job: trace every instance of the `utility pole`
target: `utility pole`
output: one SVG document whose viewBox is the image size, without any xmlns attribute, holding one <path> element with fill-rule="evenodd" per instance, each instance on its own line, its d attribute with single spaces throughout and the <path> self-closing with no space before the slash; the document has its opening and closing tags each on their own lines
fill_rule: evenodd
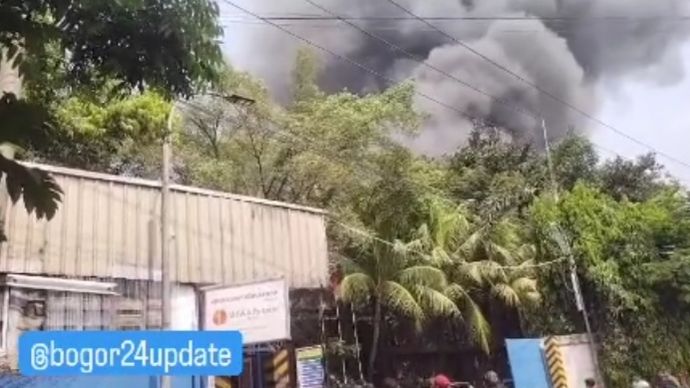
<svg viewBox="0 0 690 388">
<path fill-rule="evenodd" d="M 171 137 L 173 132 L 173 120 L 175 112 L 175 101 L 172 101 L 167 120 L 167 126 L 163 140 L 162 153 L 161 202 L 161 312 L 162 330 L 171 330 L 171 312 L 172 308 L 171 301 L 170 254 L 171 231 L 170 224 L 171 219 L 170 214 L 170 181 L 172 157 Z M 254 104 L 256 100 L 234 94 L 228 96 L 215 93 L 208 93 L 209 96 L 221 98 L 231 104 L 247 107 Z M 172 380 L 170 376 L 161 376 L 161 388 L 172 388 Z"/>
<path fill-rule="evenodd" d="M 171 326 L 171 293 L 170 264 L 170 201 L 170 175 L 172 154 L 170 140 L 171 142 L 173 116 L 175 111 L 175 102 L 173 101 L 168 115 L 166 131 L 164 135 L 162 150 L 163 155 L 162 166 L 161 207 L 161 325 L 163 330 L 170 330 Z M 161 381 L 161 388 L 172 388 L 172 381 L 170 376 L 162 376 Z"/>
<path fill-rule="evenodd" d="M 600 371 L 595 339 L 591 329 L 588 312 L 582 295 L 579 278 L 577 271 L 577 265 L 569 243 L 566 239 L 565 235 L 558 225 L 551 225 L 551 233 L 552 237 L 557 243 L 561 251 L 565 254 L 569 264 L 570 279 L 575 299 L 577 309 L 582 315 L 589 344 L 589 348 L 596 376 L 595 377 L 598 382 L 603 385 L 603 380 Z M 542 119 L 542 127 L 547 161 L 554 198 L 558 203 L 558 191 L 554 173 L 546 124 L 544 119 Z"/>
<path fill-rule="evenodd" d="M 577 272 L 577 266 L 569 244 L 566 240 L 563 233 L 557 225 L 552 225 L 552 236 L 556 241 L 562 252 L 566 255 L 569 265 L 571 283 L 575 299 L 577 310 L 581 313 L 585 327 L 588 340 L 590 353 L 595 370 L 596 378 L 599 383 L 603 385 L 603 380 L 600 371 L 595 339 L 591 327 L 588 313 L 581 290 L 579 279 Z"/>
</svg>

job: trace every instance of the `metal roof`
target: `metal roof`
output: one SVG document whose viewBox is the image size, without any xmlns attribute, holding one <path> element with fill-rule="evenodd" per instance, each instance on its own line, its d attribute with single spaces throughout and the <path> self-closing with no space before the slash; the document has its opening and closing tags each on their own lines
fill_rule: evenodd
<svg viewBox="0 0 690 388">
<path fill-rule="evenodd" d="M 115 176 L 53 166 L 25 163 L 52 173 L 64 191 L 63 201 L 57 214 L 51 221 L 37 220 L 26 212 L 21 201 L 7 210 L 5 228 L 9 241 L 0 246 L 0 272 L 7 272 L 89 277 L 114 277 L 134 279 L 160 279 L 160 182 Z M 292 287 L 317 287 L 327 282 L 328 268 L 324 210 L 319 209 L 173 184 L 171 191 L 171 225 L 173 237 L 171 252 L 171 277 L 176 282 L 211 284 L 231 284 L 285 276 Z"/>
</svg>

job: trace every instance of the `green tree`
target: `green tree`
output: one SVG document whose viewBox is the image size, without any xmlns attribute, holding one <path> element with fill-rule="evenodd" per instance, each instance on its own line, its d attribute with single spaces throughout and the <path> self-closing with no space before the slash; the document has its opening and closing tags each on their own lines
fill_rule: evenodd
<svg viewBox="0 0 690 388">
<path fill-rule="evenodd" d="M 91 85 L 99 80 L 114 79 L 126 88 L 154 88 L 173 95 L 190 95 L 195 87 L 215 78 L 217 65 L 222 62 L 218 40 L 223 34 L 217 19 L 219 10 L 216 4 L 208 0 L 191 0 L 180 2 L 168 0 L 90 1 L 74 0 L 8 0 L 0 5 L 0 43 L 12 65 L 17 66 L 27 82 L 42 75 L 30 73 L 29 58 L 38 61 L 47 59 L 46 51 L 54 44 L 60 52 L 69 54 L 62 57 L 73 83 Z"/>
<path fill-rule="evenodd" d="M 69 0 L 10 0 L 0 3 L 0 70 L 7 73 L 9 67 L 18 70 L 14 77 L 2 77 L 17 85 L 20 80 L 27 85 L 43 84 L 54 86 L 62 82 L 72 88 L 99 88 L 109 83 L 121 90 L 152 88 L 167 96 L 190 95 L 194 89 L 214 80 L 221 57 L 217 40 L 223 32 L 217 21 L 218 9 L 216 4 L 207 0 L 195 0 L 180 2 L 167 0 L 93 1 Z M 35 211 L 37 216 L 50 218 L 55 212 L 61 194 L 58 186 L 50 176 L 36 169 L 29 169 L 5 156 L 0 154 L 0 173 L 4 178 L 13 202 L 22 197 L 28 211 Z M 44 119 L 49 108 L 44 101 L 26 100 L 5 84 L 0 86 L 0 129 L 3 133 L 0 142 L 14 141 L 11 134 L 26 134 L 43 135 L 47 129 Z M 34 92 L 34 96 L 49 97 L 55 94 Z M 45 69 L 56 70 L 47 75 Z"/>
<path fill-rule="evenodd" d="M 300 100 L 287 109 L 277 106 L 271 102 L 264 87 L 246 74 L 228 69 L 224 76 L 227 81 L 225 90 L 239 90 L 258 101 L 254 106 L 247 108 L 233 108 L 221 101 L 198 100 L 184 113 L 188 124 L 176 148 L 184 150 L 180 162 L 189 183 L 273 199 L 326 207 L 345 202 L 362 187 L 376 180 L 376 158 L 392 149 L 399 148 L 389 137 L 396 130 L 413 131 L 418 124 L 418 116 L 412 107 L 413 92 L 410 85 L 403 85 L 374 94 L 360 96 L 347 92 Z M 322 94 L 305 74 L 314 72 L 308 60 L 297 62 L 295 72 L 296 82 L 318 94 Z"/>
<path fill-rule="evenodd" d="M 445 293 L 461 307 L 469 331 L 475 343 L 487 354 L 490 350 L 490 344 L 492 337 L 491 321 L 483 310 L 497 302 L 507 308 L 521 311 L 539 302 L 540 295 L 532 268 L 535 253 L 533 247 L 520 236 L 517 226 L 506 217 L 493 224 L 481 223 L 474 220 L 467 207 L 453 205 L 447 201 L 432 197 L 427 203 L 428 215 L 425 223 L 420 226 L 416 233 L 416 239 L 410 244 L 417 252 L 424 252 L 424 261 L 444 270 L 450 282 Z"/>
<path fill-rule="evenodd" d="M 625 198 L 636 202 L 647 200 L 664 188 L 665 185 L 661 183 L 659 179 L 661 175 L 662 166 L 658 164 L 653 154 L 647 154 L 637 158 L 636 160 L 628 160 L 618 157 L 604 164 L 599 173 L 601 182 L 601 187 L 607 193 L 617 199 Z"/>
<path fill-rule="evenodd" d="M 145 92 L 134 96 L 97 101 L 79 96 L 70 97 L 57 106 L 51 114 L 53 126 L 49 133 L 51 137 L 48 141 L 40 143 L 33 141 L 26 146 L 32 146 L 33 157 L 55 163 L 67 164 L 73 167 L 100 171 L 109 173 L 151 177 L 151 170 L 156 172 L 154 176 L 158 176 L 156 169 L 160 142 L 164 133 L 170 105 L 162 96 L 152 92 Z M 152 160 L 146 158 L 150 147 L 156 154 L 156 159 Z"/>
<path fill-rule="evenodd" d="M 297 53 L 295 64 L 292 74 L 293 86 L 293 109 L 299 109 L 300 104 L 309 102 L 315 98 L 323 97 L 324 93 L 318 88 L 318 77 L 320 73 L 320 64 L 314 52 L 306 48 L 301 48 Z"/>
<path fill-rule="evenodd" d="M 601 341 L 603 369 L 613 387 L 629 384 L 630 370 L 645 375 L 652 375 L 663 369 L 675 371 L 684 370 L 690 365 L 690 344 L 686 324 L 688 309 L 682 308 L 684 289 L 681 283 L 671 281 L 672 277 L 682 282 L 690 238 L 687 217 L 688 198 L 672 186 L 641 202 L 618 200 L 600 189 L 580 183 L 570 192 L 561 194 L 560 202 L 555 203 L 552 198 L 541 198 L 533 205 L 532 216 L 537 234 L 538 248 L 545 258 L 556 258 L 563 254 L 548 236 L 549 225 L 555 223 L 561 226 L 570 242 L 577 263 L 585 302 L 589 309 L 594 330 Z M 558 330 L 582 331 L 581 321 L 569 295 L 562 292 L 564 267 L 557 267 L 541 273 L 540 280 L 545 288 L 543 309 L 534 312 L 530 319 L 534 327 L 543 332 Z"/>
<path fill-rule="evenodd" d="M 345 275 L 340 284 L 340 290 L 342 298 L 359 306 L 373 304 L 373 337 L 369 356 L 368 381 L 373 381 L 383 317 L 383 309 L 386 308 L 413 319 L 419 328 L 428 317 L 439 316 L 457 316 L 459 312 L 456 305 L 444 292 L 447 287 L 446 275 L 439 268 L 418 263 L 411 259 L 405 244 L 397 240 L 393 247 L 377 241 L 367 243 L 363 253 L 353 259 L 342 260 Z"/>
<path fill-rule="evenodd" d="M 585 138 L 570 134 L 554 148 L 552 155 L 555 178 L 560 189 L 569 190 L 573 188 L 575 184 L 581 181 L 590 182 L 597 182 L 598 176 L 598 166 L 599 158 L 591 142 Z"/>
<path fill-rule="evenodd" d="M 448 185 L 450 193 L 455 200 L 468 204 L 472 211 L 482 213 L 482 217 L 490 217 L 494 214 L 500 213 L 502 209 L 515 207 L 519 208 L 526 207 L 531 201 L 535 193 L 544 188 L 547 176 L 544 159 L 537 155 L 530 144 L 519 144 L 506 140 L 497 128 L 478 125 L 470 135 L 467 145 L 461 148 L 449 158 L 448 173 Z"/>
</svg>

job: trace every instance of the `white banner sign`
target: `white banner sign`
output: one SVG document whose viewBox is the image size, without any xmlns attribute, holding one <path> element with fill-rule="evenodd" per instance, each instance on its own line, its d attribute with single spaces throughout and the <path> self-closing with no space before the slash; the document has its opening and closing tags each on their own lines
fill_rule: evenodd
<svg viewBox="0 0 690 388">
<path fill-rule="evenodd" d="M 242 332 L 244 344 L 251 344 L 290 339 L 290 331 L 288 289 L 284 279 L 280 279 L 208 290 L 205 294 L 205 330 L 236 330 Z"/>
</svg>

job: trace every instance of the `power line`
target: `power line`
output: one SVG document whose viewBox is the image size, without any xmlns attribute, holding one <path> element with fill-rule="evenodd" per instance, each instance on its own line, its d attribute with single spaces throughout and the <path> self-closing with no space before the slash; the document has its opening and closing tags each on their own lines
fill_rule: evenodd
<svg viewBox="0 0 690 388">
<path fill-rule="evenodd" d="M 475 91 L 505 106 L 518 113 L 526 115 L 536 120 L 542 119 L 531 112 L 530 112 L 514 105 L 502 98 L 497 97 L 484 91 L 460 78 L 453 75 L 429 63 L 422 58 L 393 43 L 388 40 L 365 29 L 354 23 L 339 16 L 332 11 L 318 4 L 312 0 L 305 0 L 306 2 L 328 14 L 347 24 L 369 37 L 383 43 L 388 46 L 402 53 L 411 59 L 422 65 L 431 69 L 457 82 L 462 85 Z"/>
<path fill-rule="evenodd" d="M 567 33 L 575 29 L 570 26 L 562 26 L 550 25 L 543 29 L 524 28 L 498 29 L 493 30 L 494 33 Z M 289 27 L 312 28 L 331 29 L 342 28 L 342 25 L 330 23 L 303 23 L 286 21 L 279 23 L 282 26 Z M 266 26 L 272 26 L 263 22 L 252 19 L 247 19 L 227 17 L 225 18 L 221 17 L 222 27 L 229 27 L 229 25 L 243 25 Z M 660 25 L 652 27 L 645 27 L 645 33 L 673 33 L 679 31 L 674 27 L 670 28 L 667 26 Z M 369 31 L 375 30 L 378 31 L 400 31 L 400 27 L 392 25 L 378 24 L 367 25 Z M 426 28 L 421 28 L 416 31 L 429 32 L 436 32 L 436 29 Z M 590 28 L 587 26 L 579 26 L 576 28 Z M 352 19 L 342 18 L 351 22 Z"/>
<path fill-rule="evenodd" d="M 325 160 L 334 161 L 344 166 L 350 166 L 344 161 L 340 160 L 334 156 L 332 150 L 315 147 L 313 139 L 306 139 L 291 132 L 284 131 L 280 132 L 276 131 L 272 131 L 272 135 L 283 139 L 278 140 L 290 141 L 301 147 L 297 149 L 303 152 L 309 152 Z M 416 181 L 406 179 L 405 182 L 417 187 L 433 193 L 434 197 L 447 203 L 456 206 L 459 202 L 446 197 L 444 193 L 438 188 L 431 185 Z M 359 165 L 359 170 L 353 167 L 353 172 L 361 176 L 362 179 L 369 178 L 380 179 L 385 177 L 377 170 L 371 169 L 366 169 Z M 206 108 L 190 102 L 182 101 L 185 105 L 198 111 L 210 116 L 216 115 Z M 282 124 L 271 118 L 264 118 L 268 123 L 280 128 Z"/>
<path fill-rule="evenodd" d="M 397 246 L 393 242 L 384 239 L 373 233 L 351 225 L 331 215 L 329 216 L 337 226 L 349 232 L 364 236 L 381 243 L 393 247 Z M 498 265 L 495 267 L 506 270 L 517 270 L 535 268 L 539 268 L 553 265 L 561 262 L 565 262 L 567 258 L 560 258 L 542 263 L 514 265 Z M 284 135 L 292 140 L 296 140 L 300 143 L 307 143 L 313 146 L 313 142 L 307 142 L 303 139 L 291 133 L 286 133 L 282 132 L 279 134 Z M 206 114 L 213 114 L 205 108 L 194 104 L 184 102 L 188 106 Z M 477 227 L 471 234 L 477 233 L 491 225 L 490 222 L 486 221 Z M 592 142 L 595 147 L 599 147 L 617 155 L 614 151 L 609 150 Z M 455 205 L 458 203 L 447 198 L 436 196 L 440 199 L 447 200 Z M 421 255 L 426 255 L 428 254 L 417 249 L 412 251 Z M 304 146 L 303 151 L 307 151 L 314 152 L 314 150 Z M 266 120 L 273 124 L 280 124 L 269 118 Z M 470 266 L 474 263 L 464 263 L 459 266 Z M 327 157 L 322 154 L 315 152 L 318 156 Z M 330 155 L 327 159 L 331 160 L 334 158 Z M 497 263 L 494 261 L 490 260 L 491 263 Z"/>
<path fill-rule="evenodd" d="M 655 148 L 608 124 L 546 90 L 542 88 L 511 70 L 467 44 L 443 31 L 432 24 L 427 20 L 417 15 L 405 7 L 401 5 L 395 0 L 385 0 L 387 1 L 410 16 L 415 18 L 472 53 L 515 78 L 545 95 L 598 124 L 613 131 L 629 140 L 649 149 L 658 154 L 668 159 L 684 166 L 690 168 L 690 164 Z"/>
<path fill-rule="evenodd" d="M 380 238 L 375 234 L 345 223 L 330 215 L 329 217 L 338 225 L 342 228 L 350 232 L 366 236 L 386 245 L 395 246 L 393 242 Z M 312 152 L 315 154 L 328 160 L 334 159 L 332 154 L 320 153 L 312 147 L 305 146 L 306 144 L 313 145 L 313 141 L 308 141 L 291 133 L 279 132 L 281 133 L 273 132 L 274 135 L 282 135 L 283 137 L 298 143 L 303 143 L 302 151 Z M 535 268 L 548 266 L 566 260 L 563 258 L 542 263 L 515 265 L 511 266 L 499 265 L 497 267 L 503 269 L 512 269 L 516 270 L 521 269 Z M 410 183 L 434 192 L 434 198 L 442 200 L 454 206 L 458 206 L 458 202 L 441 195 L 434 191 L 439 190 L 432 186 L 413 181 L 406 181 Z M 478 233 L 491 226 L 493 220 L 487 219 L 479 225 L 472 231 L 471 235 Z M 189 102 L 183 102 L 188 106 L 201 112 L 207 114 L 213 114 L 208 109 Z M 515 206 L 511 205 L 506 210 L 502 210 L 498 217 L 502 217 Z M 269 118 L 265 119 L 270 123 L 280 126 L 275 120 Z M 384 178 L 379 173 L 373 172 L 376 178 Z M 414 251 L 421 255 L 426 255 L 421 251 Z M 470 266 L 470 263 L 460 265 Z M 372 174 L 366 177 L 371 178 Z M 358 171 L 362 173 L 367 171 Z"/>
<path fill-rule="evenodd" d="M 307 44 L 361 69 L 383 80 L 392 85 L 400 84 L 403 81 L 392 79 L 346 56 L 337 53 L 329 49 L 317 44 L 310 40 L 300 35 L 295 33 L 280 25 L 238 5 L 229 0 L 223 0 L 225 3 L 262 21 Z M 471 120 L 477 119 L 467 112 L 461 109 L 448 104 L 420 91 L 414 90 L 415 94 L 441 106 L 454 111 L 459 114 Z"/>
<path fill-rule="evenodd" d="M 416 19 L 422 21 L 434 30 L 439 32 L 497 67 L 549 97 L 599 124 L 636 143 L 668 159 L 686 167 L 690 168 L 689 164 L 637 139 L 570 104 L 551 93 L 546 91 L 500 64 L 487 57 L 470 46 L 453 37 L 401 6 L 393 0 L 386 0 L 406 11 Z M 393 80 L 366 66 L 347 57 L 336 53 L 311 41 L 264 17 L 243 8 L 229 1 L 224 0 L 230 5 L 304 42 L 351 64 L 392 84 L 396 84 L 400 81 Z M 396 45 L 336 15 L 334 20 L 343 21 L 365 34 L 390 46 L 404 53 L 422 64 L 427 63 Z M 454 111 L 472 120 L 476 119 L 466 112 L 419 91 L 415 91 L 415 93 L 431 101 Z M 434 66 L 427 64 L 427 66 L 488 97 L 500 102 L 501 100 Z M 308 0 L 304 0 L 328 13 L 330 11 Z M 520 113 L 527 114 L 534 118 L 534 114 L 512 108 Z"/>
<path fill-rule="evenodd" d="M 222 0 L 227 4 L 251 16 L 260 20 L 305 43 L 352 65 L 385 81 L 391 85 L 396 85 L 402 83 L 403 81 L 393 79 L 386 76 L 377 71 L 358 62 L 349 57 L 337 53 L 329 49 L 317 44 L 310 40 L 298 34 L 293 32 L 286 28 L 236 4 L 229 0 Z M 447 109 L 451 110 L 457 113 L 473 122 L 479 120 L 489 125 L 496 126 L 501 126 L 496 123 L 488 119 L 475 117 L 466 111 L 446 103 L 426 93 L 414 89 L 412 93 Z"/>
<path fill-rule="evenodd" d="M 407 11 L 417 19 L 421 20 L 437 31 L 460 44 L 464 47 L 489 61 L 496 66 L 514 76 L 543 93 L 591 119 L 597 121 L 602 125 L 615 131 L 621 135 L 645 147 L 666 158 L 689 168 L 690 164 L 686 163 L 663 152 L 657 150 L 653 147 L 603 122 L 560 99 L 556 96 L 534 85 L 525 79 L 453 37 L 440 30 L 433 25 L 420 18 L 409 11 Z M 288 29 L 238 5 L 229 0 L 223 0 L 228 4 L 241 11 L 258 19 L 311 46 L 316 48 L 365 71 L 391 84 L 397 84 L 401 82 L 385 76 L 378 72 L 348 57 L 336 53 L 307 39 L 300 35 L 293 32 Z M 460 109 L 443 102 L 427 94 L 415 90 L 415 94 L 446 108 L 454 111 L 471 120 L 477 119 L 468 113 Z M 405 9 L 393 0 L 386 0 Z"/>
<path fill-rule="evenodd" d="M 690 21 L 690 16 L 662 16 L 640 17 L 612 16 L 567 17 L 531 16 L 431 16 L 418 17 L 410 15 L 411 16 L 343 16 L 344 19 L 356 21 L 370 21 L 374 22 L 395 21 L 415 21 L 421 19 L 429 21 L 547 21 L 570 22 L 586 22 L 595 21 L 637 23 L 646 22 L 674 21 L 681 22 Z M 292 16 L 285 15 L 277 16 L 261 16 L 262 18 L 272 21 L 339 21 L 339 17 L 318 15 L 302 14 L 304 15 Z"/>
<path fill-rule="evenodd" d="M 288 139 L 302 144 L 302 151 L 311 152 L 327 160 L 334 160 L 332 153 L 319 153 L 312 147 L 314 143 L 299 137 L 292 133 L 281 132 L 279 133 L 273 131 L 274 136 L 279 134 Z M 404 180 L 408 183 L 423 188 L 432 192 L 435 198 L 443 201 L 455 207 L 459 202 L 445 197 L 445 193 L 441 194 L 438 189 L 428 184 L 410 180 Z M 331 216 L 340 226 L 349 230 L 352 232 L 369 234 L 368 236 L 381 242 L 387 244 L 394 244 L 389 241 L 384 240 L 373 234 L 342 222 L 336 219 L 331 214 Z M 491 226 L 493 220 L 487 219 L 475 228 L 471 234 L 477 233 Z M 188 106 L 208 115 L 214 114 L 204 107 L 188 102 L 183 102 Z M 546 262 L 533 265 L 528 265 L 514 266 L 523 269 L 534 267 L 539 267 L 552 264 L 552 262 Z M 375 179 L 385 178 L 377 171 L 369 170 L 374 173 L 365 177 L 370 179 L 373 174 Z M 505 209 L 501 209 L 498 215 L 501 217 L 516 206 L 512 205 Z M 280 127 L 281 125 L 274 120 L 266 118 L 269 123 L 274 124 Z M 353 172 L 358 173 L 367 172 L 362 170 L 353 169 Z M 510 269 L 510 266 L 500 266 L 500 268 Z M 423 252 L 416 252 L 423 255 Z M 348 165 L 340 161 L 343 165 Z"/>
</svg>

